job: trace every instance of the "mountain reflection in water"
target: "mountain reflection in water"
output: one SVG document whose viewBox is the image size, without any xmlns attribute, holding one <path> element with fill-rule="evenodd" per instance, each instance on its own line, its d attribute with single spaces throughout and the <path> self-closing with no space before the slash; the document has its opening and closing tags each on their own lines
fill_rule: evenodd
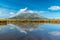
<svg viewBox="0 0 60 40">
<path fill-rule="evenodd" d="M 14 24 L 16 27 L 17 28 L 21 30 L 23 30 L 27 32 L 30 31 L 37 29 L 38 26 L 43 24 L 35 23 L 21 23 L 19 24 Z"/>
<path fill-rule="evenodd" d="M 46 24 L 32 23 L 22 23 L 18 24 L 9 24 L 5 26 L 1 26 L 0 29 L 0 40 L 60 40 L 60 24 Z"/>
<path fill-rule="evenodd" d="M 32 30 L 37 28 L 38 24 L 33 23 L 29 23 L 25 24 L 21 23 L 17 25 L 15 24 L 9 24 L 5 26 L 0 26 L 0 40 L 28 40 L 27 34 L 26 33 L 30 31 L 32 31 Z"/>
</svg>

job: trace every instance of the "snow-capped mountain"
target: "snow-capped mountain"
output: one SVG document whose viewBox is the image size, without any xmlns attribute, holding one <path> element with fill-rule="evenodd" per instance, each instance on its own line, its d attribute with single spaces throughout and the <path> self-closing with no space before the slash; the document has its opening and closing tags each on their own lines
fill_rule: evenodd
<svg viewBox="0 0 60 40">
<path fill-rule="evenodd" d="M 33 20 L 38 19 L 42 19 L 44 18 L 37 14 L 40 13 L 35 11 L 29 10 L 28 11 L 26 7 L 25 9 L 23 9 L 19 10 L 15 16 L 11 17 L 13 19 L 22 19 Z"/>
</svg>

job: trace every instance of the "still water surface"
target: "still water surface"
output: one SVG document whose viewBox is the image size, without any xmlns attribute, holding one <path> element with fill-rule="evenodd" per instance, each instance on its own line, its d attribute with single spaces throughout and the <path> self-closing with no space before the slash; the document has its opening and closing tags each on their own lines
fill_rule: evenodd
<svg viewBox="0 0 60 40">
<path fill-rule="evenodd" d="M 40 24 L 34 23 L 30 23 L 24 24 L 22 23 L 18 25 L 14 24 L 10 24 L 3 26 L 0 27 L 0 40 L 60 40 L 60 24 Z"/>
</svg>

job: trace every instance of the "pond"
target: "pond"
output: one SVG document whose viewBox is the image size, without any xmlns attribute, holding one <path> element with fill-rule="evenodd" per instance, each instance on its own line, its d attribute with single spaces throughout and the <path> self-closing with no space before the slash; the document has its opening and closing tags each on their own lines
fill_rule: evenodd
<svg viewBox="0 0 60 40">
<path fill-rule="evenodd" d="M 9 24 L 4 26 L 0 26 L 0 40 L 60 40 L 60 24 L 48 24 L 34 23 L 29 23 L 23 24 L 25 23 L 20 23 L 19 25 L 13 24 Z"/>
</svg>

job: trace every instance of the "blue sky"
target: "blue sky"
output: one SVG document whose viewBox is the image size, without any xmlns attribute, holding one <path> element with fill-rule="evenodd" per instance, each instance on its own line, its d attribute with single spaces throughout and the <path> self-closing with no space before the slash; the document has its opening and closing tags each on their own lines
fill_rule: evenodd
<svg viewBox="0 0 60 40">
<path fill-rule="evenodd" d="M 14 15 L 18 12 L 19 12 L 19 9 L 21 12 L 21 9 L 29 8 L 27 9 L 29 10 L 37 12 L 40 12 L 36 14 L 38 14 L 44 17 L 51 18 L 60 18 L 60 0 L 0 0 L 0 18 L 7 18 Z"/>
</svg>

